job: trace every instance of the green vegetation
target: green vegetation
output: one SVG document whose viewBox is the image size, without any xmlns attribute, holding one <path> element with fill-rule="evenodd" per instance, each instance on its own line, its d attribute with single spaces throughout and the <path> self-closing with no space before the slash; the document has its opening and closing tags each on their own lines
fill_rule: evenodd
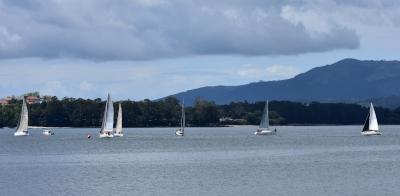
<svg viewBox="0 0 400 196">
<path fill-rule="evenodd" d="M 363 124 L 369 109 L 356 104 L 328 103 L 320 103 L 314 102 L 307 104 L 285 101 L 272 101 L 270 104 L 270 116 L 271 124 L 282 125 L 298 125 L 303 124 L 307 125 L 318 124 Z M 47 97 L 39 104 L 28 105 L 30 126 L 87 127 L 100 127 L 105 102 L 100 99 L 86 99 L 64 98 L 60 100 L 56 97 Z M 212 102 L 200 99 L 196 99 L 193 106 L 186 108 L 187 125 L 192 126 L 221 126 L 231 124 L 259 124 L 265 102 L 250 103 L 246 102 L 237 102 L 219 106 Z M 113 103 L 116 109 L 118 103 L 122 103 L 124 116 L 123 127 L 146 127 L 169 126 L 178 126 L 180 118 L 180 108 L 179 101 L 172 97 L 159 101 L 152 101 L 148 100 L 140 101 L 123 101 Z M 0 106 L 0 127 L 15 127 L 18 121 L 22 100 L 12 99 L 10 105 Z M 383 124 L 400 124 L 400 108 L 393 110 L 382 108 L 376 108 L 379 122 Z"/>
</svg>

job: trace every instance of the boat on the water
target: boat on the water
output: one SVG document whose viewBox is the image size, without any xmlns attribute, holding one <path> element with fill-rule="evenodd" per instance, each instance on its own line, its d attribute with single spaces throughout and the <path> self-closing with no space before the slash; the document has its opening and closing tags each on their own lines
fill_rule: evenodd
<svg viewBox="0 0 400 196">
<path fill-rule="evenodd" d="M 181 113 L 180 128 L 179 128 L 175 131 L 175 135 L 180 136 L 184 136 L 185 122 L 185 114 L 184 101 L 182 101 L 181 108 Z"/>
<path fill-rule="evenodd" d="M 361 133 L 361 134 L 365 136 L 382 135 L 382 131 L 379 130 L 379 127 L 375 111 L 372 103 L 370 103 L 369 113 L 368 114 L 362 130 Z"/>
<path fill-rule="evenodd" d="M 108 94 L 108 97 L 106 103 L 105 109 L 104 111 L 102 125 L 99 135 L 100 138 L 112 138 L 113 136 L 113 128 L 114 112 L 113 105 L 110 94 Z"/>
<path fill-rule="evenodd" d="M 269 117 L 268 104 L 268 100 L 267 100 L 265 105 L 261 121 L 259 127 L 254 133 L 256 135 L 275 135 L 277 131 L 276 129 L 272 130 L 270 129 L 269 122 Z"/>
<path fill-rule="evenodd" d="M 118 113 L 117 122 L 115 131 L 114 136 L 119 137 L 123 137 L 124 135 L 122 127 L 122 109 L 121 104 L 119 104 L 119 108 Z"/>
<path fill-rule="evenodd" d="M 14 131 L 14 136 L 27 136 L 29 135 L 28 128 L 28 111 L 25 99 L 24 97 L 23 100 L 20 116 L 19 122 L 15 132 Z"/>
<path fill-rule="evenodd" d="M 55 135 L 55 134 L 52 130 L 48 129 L 44 129 L 46 130 L 43 130 L 42 134 L 48 136 Z"/>
</svg>

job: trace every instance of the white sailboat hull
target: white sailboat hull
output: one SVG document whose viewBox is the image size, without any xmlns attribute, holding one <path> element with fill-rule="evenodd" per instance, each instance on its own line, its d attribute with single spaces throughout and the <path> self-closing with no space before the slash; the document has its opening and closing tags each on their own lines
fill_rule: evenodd
<svg viewBox="0 0 400 196">
<path fill-rule="evenodd" d="M 276 135 L 276 128 L 275 130 L 265 129 L 259 129 L 255 131 L 254 134 L 257 135 Z"/>
<path fill-rule="evenodd" d="M 125 135 L 122 133 L 114 133 L 114 137 L 123 137 Z"/>
<path fill-rule="evenodd" d="M 27 132 L 14 132 L 14 136 L 29 136 L 29 133 Z"/>
<path fill-rule="evenodd" d="M 364 136 L 382 135 L 382 132 L 374 130 L 369 130 L 371 131 L 364 131 L 360 133 Z"/>
<path fill-rule="evenodd" d="M 99 136 L 99 138 L 112 138 L 115 136 L 110 132 L 103 132 L 105 133 L 100 133 Z"/>
<path fill-rule="evenodd" d="M 175 135 L 179 136 L 183 136 L 184 134 L 182 130 L 179 129 L 175 131 Z"/>
</svg>

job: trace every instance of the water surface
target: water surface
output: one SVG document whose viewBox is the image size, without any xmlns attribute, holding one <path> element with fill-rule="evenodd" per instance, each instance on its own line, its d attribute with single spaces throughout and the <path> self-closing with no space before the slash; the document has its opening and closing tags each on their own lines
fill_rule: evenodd
<svg viewBox="0 0 400 196">
<path fill-rule="evenodd" d="M 12 129 L 0 129 L 0 195 L 36 195 L 40 196 L 55 195 L 280 195 L 284 196 L 301 195 L 364 195 L 397 195 L 400 191 L 400 126 L 382 126 L 385 135 L 378 137 L 364 137 L 360 135 L 361 126 L 278 127 L 278 136 L 253 136 L 254 126 L 211 128 L 187 128 L 184 137 L 175 137 L 173 128 L 141 128 L 127 129 L 124 138 L 102 139 L 97 138 L 98 129 L 77 129 L 63 128 L 55 129 L 56 136 L 43 136 L 40 129 L 30 130 L 31 135 L 27 137 L 14 137 Z M 95 138 L 89 140 L 85 138 L 87 133 L 91 133 Z"/>
</svg>

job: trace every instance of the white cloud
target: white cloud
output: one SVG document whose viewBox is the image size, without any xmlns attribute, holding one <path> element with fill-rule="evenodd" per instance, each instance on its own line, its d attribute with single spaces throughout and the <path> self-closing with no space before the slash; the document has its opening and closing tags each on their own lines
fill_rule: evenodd
<svg viewBox="0 0 400 196">
<path fill-rule="evenodd" d="M 398 30 L 400 26 L 399 20 L 400 16 L 400 1 L 394 0 L 372 0 L 354 1 L 332 0 L 319 1 L 317 0 L 305 0 L 298 4 L 288 4 L 283 6 L 281 12 L 281 17 L 294 24 L 303 25 L 313 36 L 323 36 L 324 33 L 331 33 L 338 28 L 346 28 L 354 30 L 364 43 L 368 44 L 371 42 L 377 43 L 373 40 L 379 40 L 382 35 L 386 36 L 390 36 L 394 34 L 398 34 Z M 380 40 L 382 42 L 386 42 L 386 40 Z M 394 26 L 397 30 L 393 29 Z"/>
<path fill-rule="evenodd" d="M 253 67 L 252 67 L 248 65 L 247 65 L 245 66 L 243 67 L 245 68 L 241 68 L 238 72 L 238 75 L 244 77 L 259 77 L 265 75 L 265 68 Z"/>
<path fill-rule="evenodd" d="M 275 65 L 271 65 L 273 66 L 270 66 L 265 69 L 267 74 L 267 75 L 272 76 L 278 77 L 282 77 L 286 78 L 296 76 L 294 75 L 298 74 L 298 70 L 293 66 Z"/>
<path fill-rule="evenodd" d="M 245 65 L 240 68 L 237 72 L 239 76 L 247 78 L 255 78 L 252 80 L 271 80 L 279 78 L 279 79 L 292 77 L 299 73 L 299 72 L 294 66 L 276 65 L 277 64 L 266 67 L 257 66 L 249 65 Z"/>
<path fill-rule="evenodd" d="M 309 10 L 302 8 L 300 8 L 300 9 L 290 5 L 287 5 L 282 8 L 281 16 L 285 19 L 294 24 L 295 25 L 303 25 L 309 33 L 314 36 L 317 36 L 321 34 L 329 33 L 332 31 L 332 27 L 337 25 L 328 19 L 321 16 L 320 10 Z"/>
</svg>

